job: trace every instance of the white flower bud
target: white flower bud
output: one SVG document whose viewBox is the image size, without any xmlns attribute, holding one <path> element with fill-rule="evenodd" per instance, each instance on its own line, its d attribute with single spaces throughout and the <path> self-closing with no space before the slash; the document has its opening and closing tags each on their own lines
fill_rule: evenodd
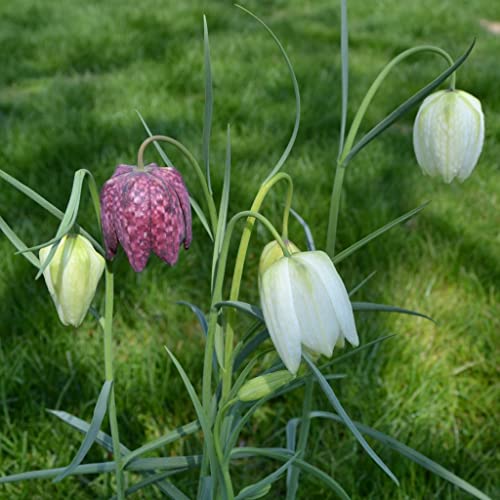
<svg viewBox="0 0 500 500">
<path fill-rule="evenodd" d="M 413 138 L 414 148 L 417 160 L 424 173 L 431 176 L 441 175 L 446 183 L 450 183 L 456 176 L 461 183 L 470 175 L 476 164 L 480 155 L 484 140 L 484 118 L 480 101 L 469 93 L 458 90 L 443 90 L 429 95 L 423 102 L 416 117 L 413 132 Z"/>
<path fill-rule="evenodd" d="M 69 235 L 62 238 L 52 259 L 43 273 L 46 284 L 57 310 L 61 322 L 65 325 L 79 326 L 82 322 L 94 297 L 97 286 L 105 267 L 105 260 L 85 237 L 78 235 Z M 41 264 L 45 261 L 52 247 L 43 247 L 39 253 Z"/>
<path fill-rule="evenodd" d="M 335 345 L 342 345 L 344 337 L 353 345 L 357 346 L 359 342 L 354 320 L 352 307 L 345 287 L 330 258 L 322 251 L 297 252 L 288 257 L 282 257 L 259 274 L 259 290 L 264 318 L 271 338 L 284 364 L 291 373 L 295 375 L 299 367 L 303 346 L 313 353 L 331 356 Z"/>
</svg>

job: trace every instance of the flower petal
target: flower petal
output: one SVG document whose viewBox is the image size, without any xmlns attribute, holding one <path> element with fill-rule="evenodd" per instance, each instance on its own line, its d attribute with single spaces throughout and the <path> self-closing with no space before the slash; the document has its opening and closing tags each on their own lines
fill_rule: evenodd
<svg viewBox="0 0 500 500">
<path fill-rule="evenodd" d="M 300 325 L 296 314 L 290 279 L 288 258 L 283 258 L 271 266 L 260 276 L 259 287 L 262 309 L 269 334 L 280 357 L 287 368 L 292 374 L 296 374 L 300 365 L 301 355 L 301 334 Z"/>
</svg>

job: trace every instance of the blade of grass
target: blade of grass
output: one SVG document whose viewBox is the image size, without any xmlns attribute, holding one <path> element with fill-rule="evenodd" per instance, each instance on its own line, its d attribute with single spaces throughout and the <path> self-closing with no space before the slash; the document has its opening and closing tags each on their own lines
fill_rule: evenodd
<svg viewBox="0 0 500 500">
<path fill-rule="evenodd" d="M 74 471 L 81 463 L 92 445 L 95 441 L 107 409 L 108 400 L 113 382 L 111 381 L 106 381 L 103 385 L 96 403 L 90 426 L 80 447 L 72 461 L 52 482 L 58 482 L 74 472 Z"/>
<path fill-rule="evenodd" d="M 374 303 L 364 302 L 351 302 L 353 310 L 360 311 L 371 311 L 392 312 L 416 316 L 421 317 L 436 323 L 432 318 L 424 314 L 414 311 L 394 306 L 387 305 Z"/>
<path fill-rule="evenodd" d="M 10 227 L 4 219 L 0 216 L 0 229 L 19 252 L 34 266 L 38 269 L 40 268 L 40 261 L 33 252 L 29 251 L 26 245 L 17 235 Z"/>
<path fill-rule="evenodd" d="M 298 82 L 290 60 L 284 48 L 278 38 L 266 23 L 249 10 L 240 5 L 235 4 L 235 6 L 251 16 L 256 20 L 268 31 L 280 50 L 285 60 L 291 76 L 295 98 L 295 120 L 292 134 L 286 147 L 280 158 L 264 181 L 264 183 L 275 175 L 283 165 L 287 159 L 293 147 L 298 133 L 300 121 L 301 102 L 300 101 L 300 92 Z"/>
<path fill-rule="evenodd" d="M 330 385 L 323 375 L 309 358 L 307 355 L 303 355 L 303 357 L 312 372 L 318 381 L 322 390 L 330 403 L 341 417 L 346 426 L 376 464 L 399 486 L 399 481 L 387 466 L 374 451 L 366 441 L 345 411 Z"/>
<path fill-rule="evenodd" d="M 492 500 L 485 494 L 466 481 L 451 472 L 432 460 L 412 448 L 389 436 L 368 426 L 357 422 L 353 422 L 356 427 L 362 432 L 370 436 L 396 451 L 402 455 L 453 484 L 464 491 L 477 498 L 483 500 Z M 333 420 L 340 423 L 344 423 L 341 417 L 333 413 L 316 411 L 311 413 L 311 418 L 325 418 Z"/>
<path fill-rule="evenodd" d="M 204 65 L 205 87 L 205 104 L 203 130 L 203 157 L 208 187 L 211 194 L 212 194 L 210 167 L 210 142 L 213 108 L 213 90 L 209 40 L 206 16 L 203 14 L 204 44 Z"/>
<path fill-rule="evenodd" d="M 425 203 L 388 223 L 366 236 L 334 256 L 333 262 L 338 263 L 371 241 L 397 225 L 407 220 L 425 208 L 430 202 L 425 202 Z"/>
</svg>

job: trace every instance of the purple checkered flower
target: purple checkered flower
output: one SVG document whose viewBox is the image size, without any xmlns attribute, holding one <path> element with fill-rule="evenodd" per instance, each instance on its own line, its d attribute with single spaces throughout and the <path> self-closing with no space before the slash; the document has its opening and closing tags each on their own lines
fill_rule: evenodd
<svg viewBox="0 0 500 500">
<path fill-rule="evenodd" d="M 176 169 L 159 167 L 155 164 L 149 164 L 142 170 L 134 166 L 118 165 L 113 175 L 104 185 L 100 193 L 102 225 L 108 260 L 115 256 L 119 242 L 123 247 L 131 265 L 137 273 L 145 268 L 151 251 L 170 265 L 174 265 L 178 259 L 179 247 L 183 242 L 185 249 L 189 248 L 192 239 L 191 218 L 189 195 L 181 175 Z"/>
</svg>

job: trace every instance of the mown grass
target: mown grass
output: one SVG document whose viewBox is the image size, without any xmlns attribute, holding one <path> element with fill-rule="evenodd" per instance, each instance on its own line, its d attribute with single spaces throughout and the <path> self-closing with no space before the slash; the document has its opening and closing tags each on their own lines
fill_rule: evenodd
<svg viewBox="0 0 500 500">
<path fill-rule="evenodd" d="M 439 325 L 406 316 L 357 314 L 357 324 L 363 343 L 391 331 L 397 336 L 337 367 L 349 377 L 334 386 L 350 415 L 409 444 L 494 497 L 498 487 L 498 384 L 496 362 L 498 353 L 500 258 L 499 212 L 500 100 L 498 96 L 500 38 L 480 28 L 479 19 L 499 20 L 494 2 L 421 1 L 412 3 L 387 0 L 370 7 L 358 0 L 349 2 L 351 53 L 350 119 L 374 76 L 391 57 L 408 47 L 425 42 L 440 45 L 457 57 L 477 35 L 477 47 L 458 75 L 458 87 L 474 93 L 483 102 L 487 127 L 485 147 L 477 170 L 465 184 L 449 186 L 422 176 L 412 155 L 410 114 L 357 156 L 347 172 L 337 246 L 341 250 L 369 232 L 427 200 L 433 200 L 421 215 L 387 234 L 338 265 L 349 289 L 375 269 L 378 274 L 355 296 L 359 300 L 387 303 L 419 310 L 434 317 Z M 216 193 L 221 186 L 226 122 L 232 124 L 233 158 L 232 212 L 247 208 L 258 186 L 286 145 L 293 121 L 293 97 L 287 71 L 272 41 L 256 23 L 226 2 L 97 1 L 75 2 L 21 0 L 0 5 L 0 158 L 3 169 L 37 189 L 59 207 L 65 207 L 74 169 L 89 168 L 101 185 L 119 162 L 132 163 L 144 133 L 134 110 L 139 109 L 155 132 L 170 134 L 188 145 L 200 159 L 204 92 L 203 87 L 202 12 L 208 15 L 216 99 L 212 143 L 212 166 Z M 0 469 L 2 474 L 68 464 L 81 438 L 47 413 L 44 408 L 61 408 L 89 421 L 103 376 L 101 332 L 90 316 L 75 332 L 60 325 L 42 281 L 34 282 L 34 269 L 2 237 L 0 279 Z M 117 264 L 116 387 L 122 441 L 132 448 L 194 418 L 194 412 L 162 345 L 168 345 L 182 361 L 193 381 L 200 381 L 203 339 L 192 313 L 174 302 L 185 299 L 207 309 L 211 257 L 209 239 L 195 220 L 193 246 L 173 269 L 153 258 L 145 272 L 136 276 L 121 256 Z M 298 140 L 285 169 L 295 180 L 294 206 L 311 225 L 320 248 L 324 240 L 340 116 L 339 4 L 327 0 L 275 2 L 244 2 L 272 26 L 288 50 L 301 85 L 303 112 Z M 316 421 L 312 427 L 309 456 L 357 498 L 462 498 L 464 494 L 373 442 L 402 483 L 397 489 L 369 459 L 342 426 Z M 364 131 L 444 68 L 439 58 L 419 57 L 399 67 L 371 105 L 363 127 Z M 107 477 L 71 478 L 55 485 L 46 480 L 0 486 L 0 498 L 103 498 L 111 492 Z M 36 243 L 52 238 L 57 223 L 4 183 L 0 192 L 1 215 L 29 242 Z M 299 392 L 259 411 L 243 438 L 248 445 L 282 445 L 285 421 L 301 412 Z M 242 300 L 256 301 L 256 263 L 268 235 L 258 229 L 251 244 Z M 234 469 L 238 487 L 256 480 L 271 463 L 250 463 Z M 300 498 L 330 498 L 328 491 L 304 475 Z M 195 198 L 202 199 L 194 173 L 172 152 Z M 265 214 L 277 222 L 283 202 L 279 191 L 266 201 Z M 197 439 L 187 439 L 162 452 L 174 454 L 197 452 Z M 79 219 L 95 231 L 90 204 L 86 204 Z M 294 222 L 290 237 L 304 247 L 301 229 Z M 194 491 L 194 475 L 179 483 L 187 491 Z M 108 457 L 96 447 L 89 459 L 102 460 Z M 284 483 L 276 483 L 272 495 L 283 496 Z M 327 409 L 327 403 L 318 392 L 315 406 Z M 151 488 L 137 498 L 157 498 Z"/>
</svg>

